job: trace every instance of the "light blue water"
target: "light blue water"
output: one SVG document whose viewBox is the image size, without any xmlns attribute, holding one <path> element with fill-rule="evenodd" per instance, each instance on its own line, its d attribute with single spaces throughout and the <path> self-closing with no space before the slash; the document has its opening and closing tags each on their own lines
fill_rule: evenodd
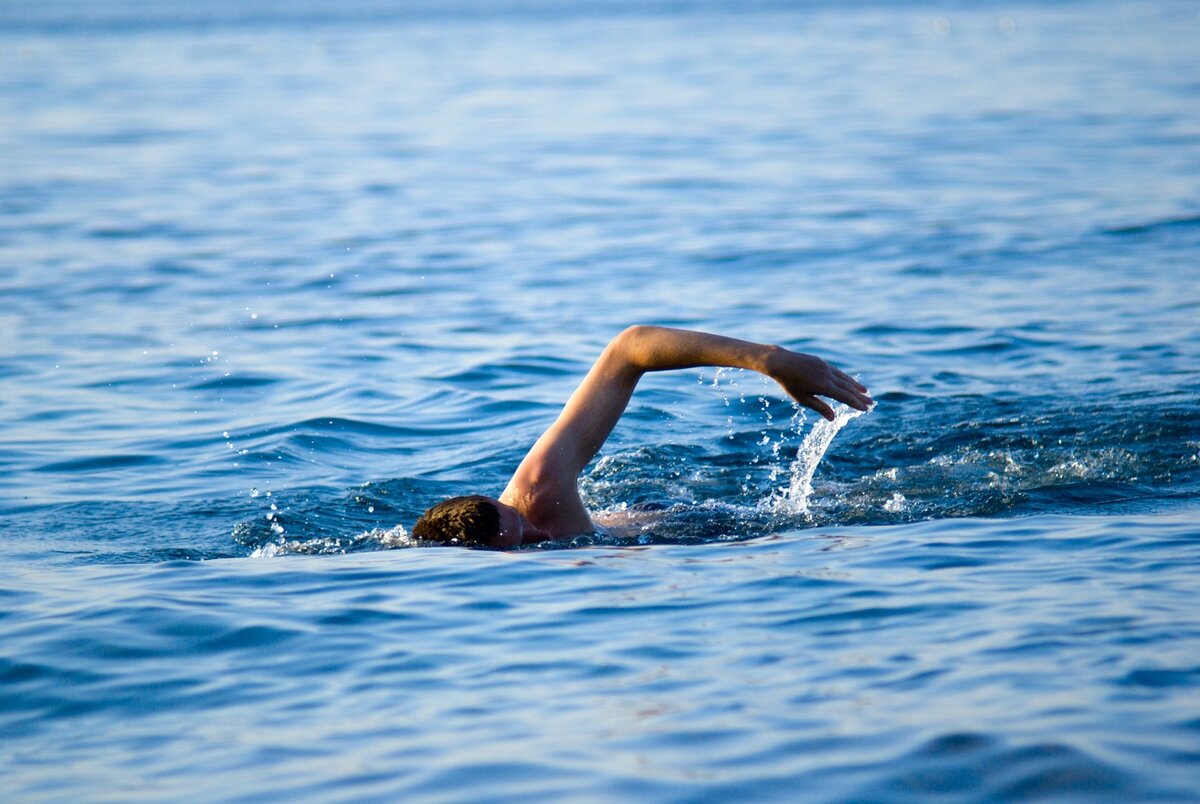
<svg viewBox="0 0 1200 804">
<path fill-rule="evenodd" d="M 651 3 L 260 4 L 56 2 L 0 5 L 0 794 L 12 800 L 132 799 L 739 800 L 1176 799 L 1200 797 L 1200 82 L 1200 13 L 1186 1 L 950 5 Z M 634 321 L 694 327 L 816 352 L 863 378 L 881 404 L 840 429 L 817 466 L 795 457 L 813 426 L 752 373 L 696 371 L 649 377 L 582 486 L 598 516 L 631 524 L 632 535 L 505 553 L 412 547 L 406 530 L 423 509 L 449 493 L 495 493 L 611 336 Z"/>
</svg>

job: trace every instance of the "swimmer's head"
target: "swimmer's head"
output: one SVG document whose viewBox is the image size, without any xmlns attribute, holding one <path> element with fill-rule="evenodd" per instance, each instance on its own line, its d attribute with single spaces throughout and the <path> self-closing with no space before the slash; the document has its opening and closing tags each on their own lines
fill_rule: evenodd
<svg viewBox="0 0 1200 804">
<path fill-rule="evenodd" d="M 500 514 L 495 502 L 489 498 L 481 495 L 470 495 L 450 498 L 431 507 L 418 519 L 413 528 L 412 535 L 420 540 L 460 544 L 468 546 L 491 546 L 496 539 L 500 526 Z"/>
<path fill-rule="evenodd" d="M 550 533 L 535 526 L 515 508 L 480 494 L 450 498 L 428 509 L 413 526 L 413 536 L 421 540 L 475 547 L 510 548 L 521 544 L 539 542 L 551 538 Z"/>
</svg>

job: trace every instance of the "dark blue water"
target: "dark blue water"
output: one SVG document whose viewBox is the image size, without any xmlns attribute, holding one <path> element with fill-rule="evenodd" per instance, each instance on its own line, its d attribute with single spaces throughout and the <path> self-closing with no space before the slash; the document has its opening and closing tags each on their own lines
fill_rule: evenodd
<svg viewBox="0 0 1200 804">
<path fill-rule="evenodd" d="M 55 3 L 0 5 L 0 795 L 7 799 L 747 800 L 1196 799 L 1200 794 L 1200 53 L 1200 14 L 1190 2 L 965 4 L 605 3 Z M 747 372 L 690 371 L 649 377 L 582 484 L 586 502 L 622 535 L 501 554 L 414 546 L 406 531 L 424 508 L 450 493 L 496 493 L 610 337 L 635 321 L 698 328 L 814 352 L 861 376 L 880 405 L 843 426 L 817 465 L 796 455 L 815 428 L 767 382 Z"/>
</svg>

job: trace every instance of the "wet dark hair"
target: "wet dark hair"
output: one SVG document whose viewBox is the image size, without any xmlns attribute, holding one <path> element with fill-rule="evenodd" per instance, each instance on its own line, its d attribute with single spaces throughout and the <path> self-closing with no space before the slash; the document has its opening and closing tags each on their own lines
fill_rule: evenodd
<svg viewBox="0 0 1200 804">
<path fill-rule="evenodd" d="M 450 498 L 430 507 L 413 525 L 412 535 L 421 540 L 472 546 L 489 546 L 499 532 L 499 511 L 490 499 L 481 495 L 470 495 Z"/>
</svg>

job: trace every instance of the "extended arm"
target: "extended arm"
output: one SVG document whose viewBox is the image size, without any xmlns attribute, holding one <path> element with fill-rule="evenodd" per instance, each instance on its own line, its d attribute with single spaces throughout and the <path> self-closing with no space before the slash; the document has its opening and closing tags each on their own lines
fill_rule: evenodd
<svg viewBox="0 0 1200 804">
<path fill-rule="evenodd" d="M 766 345 L 706 333 L 650 326 L 632 326 L 611 341 L 567 403 L 557 420 L 539 439 L 521 463 L 500 500 L 545 521 L 556 520 L 561 529 L 591 526 L 575 488 L 577 476 L 596 454 L 623 413 L 640 377 L 647 372 L 703 366 L 718 366 L 751 369 L 774 379 L 798 402 L 831 419 L 834 411 L 818 395 L 838 400 L 863 411 L 873 404 L 864 386 L 817 357 Z"/>
</svg>

